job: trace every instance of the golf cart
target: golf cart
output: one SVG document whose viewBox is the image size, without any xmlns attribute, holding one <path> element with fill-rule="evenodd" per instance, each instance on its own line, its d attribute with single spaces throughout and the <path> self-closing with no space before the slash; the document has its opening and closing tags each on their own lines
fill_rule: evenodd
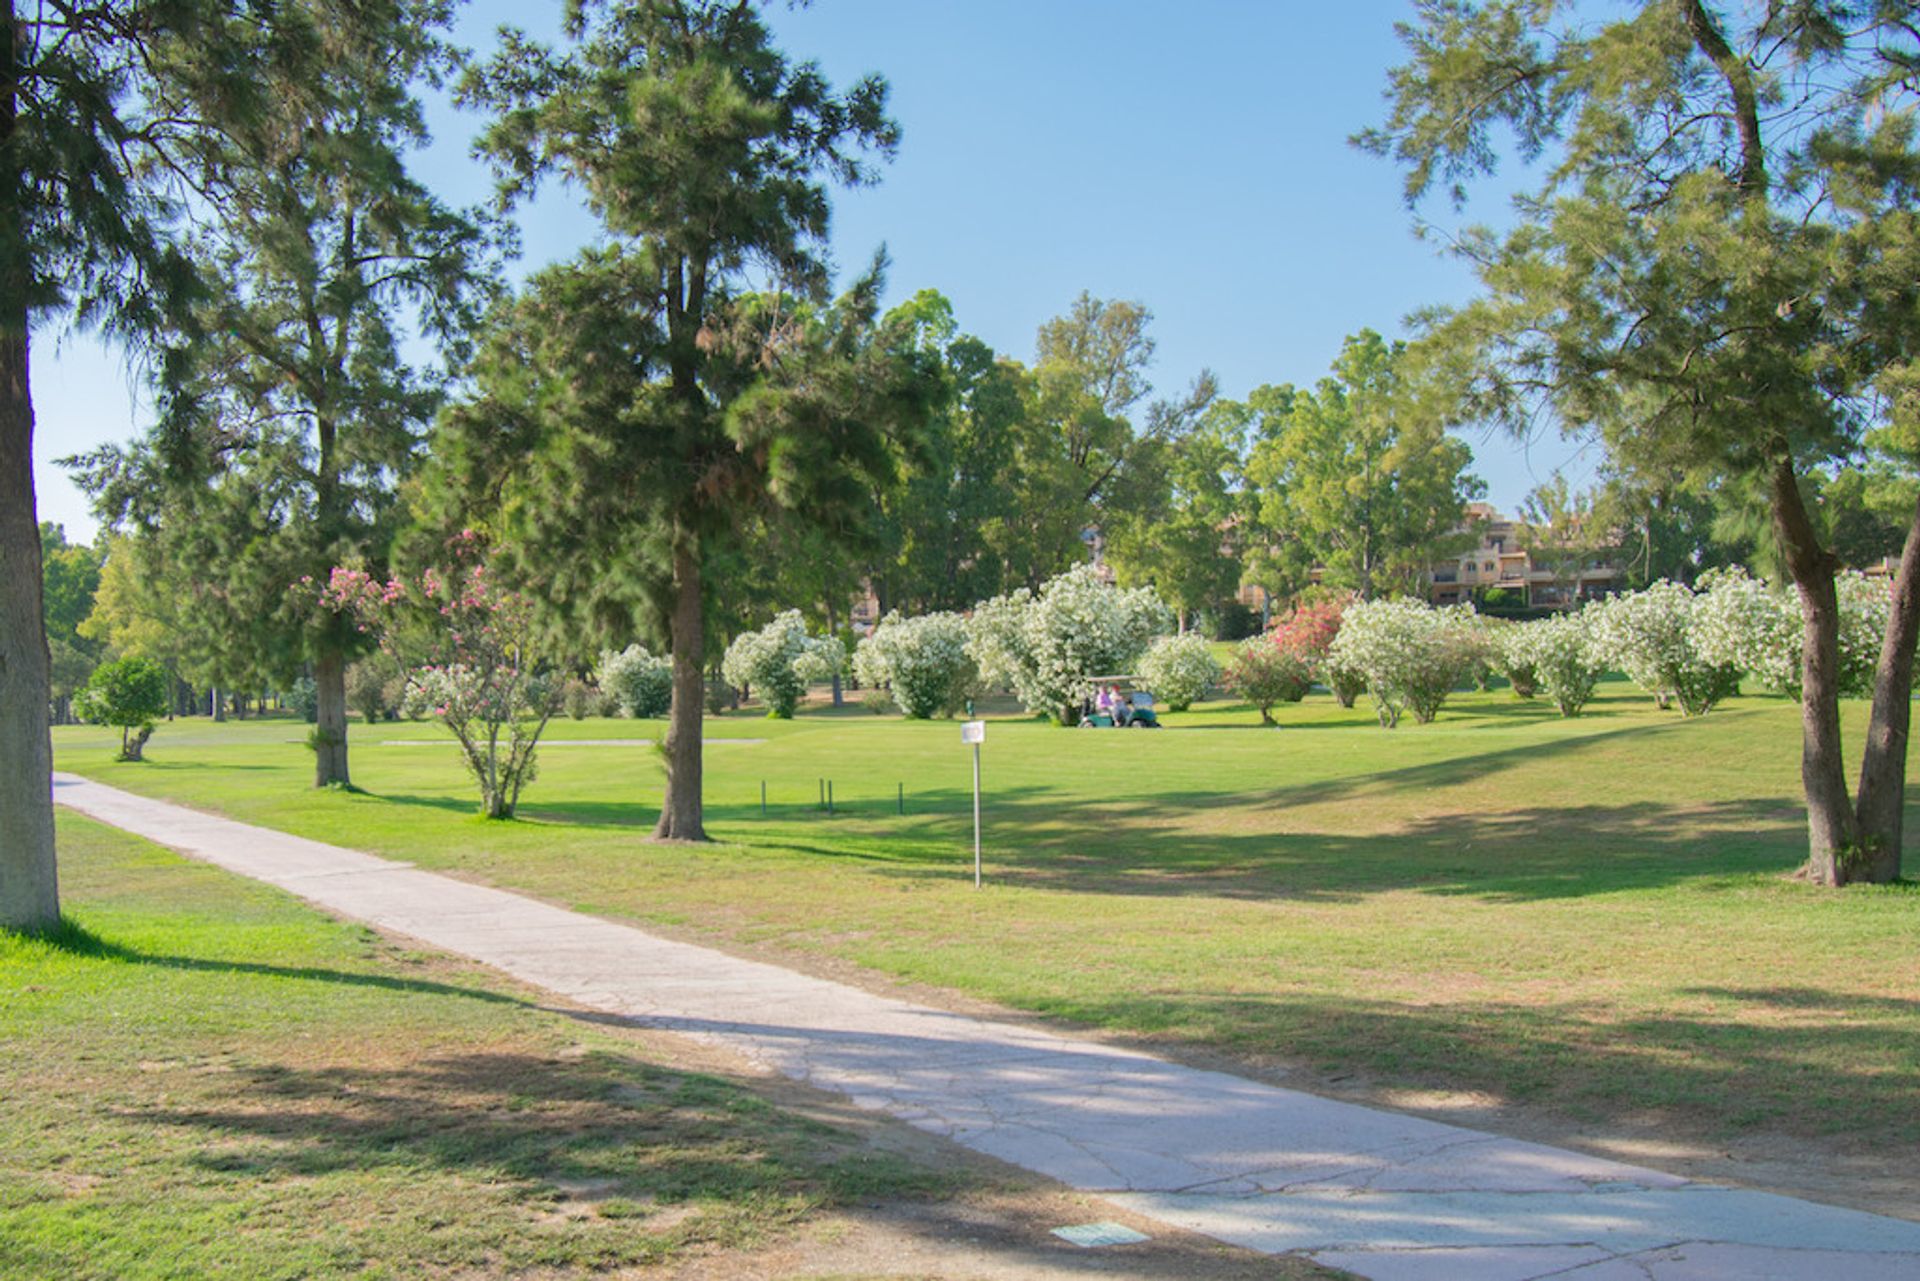
<svg viewBox="0 0 1920 1281">
<path fill-rule="evenodd" d="M 1152 693 L 1140 687 L 1137 675 L 1092 676 L 1088 682 L 1094 689 L 1096 697 L 1100 689 L 1110 689 L 1125 701 L 1127 710 L 1123 722 L 1108 714 L 1097 710 L 1095 698 L 1090 697 L 1080 723 L 1081 728 L 1110 728 L 1123 727 L 1160 728 L 1160 723 L 1153 708 L 1154 700 Z"/>
</svg>

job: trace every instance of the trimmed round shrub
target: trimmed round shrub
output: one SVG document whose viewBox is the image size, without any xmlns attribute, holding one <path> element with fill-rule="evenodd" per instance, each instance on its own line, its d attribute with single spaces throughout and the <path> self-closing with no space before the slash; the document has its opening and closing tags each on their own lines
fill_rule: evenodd
<svg viewBox="0 0 1920 1281">
<path fill-rule="evenodd" d="M 1200 634 L 1190 633 L 1182 636 L 1165 636 L 1153 641 L 1138 665 L 1140 675 L 1147 687 L 1173 711 L 1185 711 L 1221 678 L 1221 668 L 1213 657 L 1208 642 Z"/>
<path fill-rule="evenodd" d="M 1092 565 L 1080 565 L 1045 583 L 1037 594 L 1024 589 L 979 604 L 968 622 L 968 651 L 987 686 L 1009 689 L 1030 712 L 1044 712 L 1062 724 L 1077 724 L 1083 702 L 1093 694 L 1089 677 L 1133 672 L 1153 638 L 1171 629 L 1172 613 L 1148 588 L 1121 590 L 1105 582 Z"/>
<path fill-rule="evenodd" d="M 926 719 L 939 715 L 951 716 L 963 707 L 976 674 L 967 652 L 968 635 L 965 620 L 953 613 L 939 612 L 910 619 L 890 612 L 871 634 L 861 639 L 854 650 L 853 669 L 857 681 L 871 689 L 888 688 L 894 702 L 909 719 Z"/>
<path fill-rule="evenodd" d="M 91 674 L 87 682 L 74 694 L 74 710 L 85 721 L 122 728 L 122 736 L 119 760 L 142 761 L 144 745 L 150 737 L 156 721 L 167 713 L 171 679 L 164 668 L 147 658 L 131 657 L 100 665 Z"/>
<path fill-rule="evenodd" d="M 1592 629 L 1584 614 L 1568 614 L 1514 626 L 1503 640 L 1507 653 L 1522 656 L 1528 669 L 1537 676 L 1539 690 L 1554 703 L 1563 717 L 1577 717 L 1590 698 L 1607 665 L 1592 635 Z"/>
<path fill-rule="evenodd" d="M 1696 646 L 1693 619 L 1697 595 L 1688 587 L 1662 579 L 1642 591 L 1613 597 L 1587 608 L 1593 638 L 1604 660 L 1653 695 L 1660 706 L 1676 700 L 1685 716 L 1701 715 L 1738 690 L 1739 668 L 1731 663 L 1714 661 Z"/>
<path fill-rule="evenodd" d="M 1328 655 L 1339 666 L 1363 676 L 1383 728 L 1397 727 L 1403 711 L 1411 710 L 1419 723 L 1430 723 L 1470 665 L 1474 643 L 1464 615 L 1455 610 L 1437 611 L 1419 600 L 1399 599 L 1360 602 L 1348 608 Z"/>
<path fill-rule="evenodd" d="M 741 634 L 728 647 L 722 665 L 723 677 L 735 687 L 750 687 L 758 693 L 771 718 L 791 718 L 809 682 L 829 679 L 845 665 L 845 651 L 837 637 L 817 638 L 808 635 L 801 614 L 795 609 L 783 613 L 762 629 Z"/>
<path fill-rule="evenodd" d="M 310 676 L 302 675 L 295 679 L 285 696 L 286 705 L 310 725 L 317 722 L 318 693 L 316 684 Z"/>
<path fill-rule="evenodd" d="M 1532 642 L 1527 630 L 1528 624 L 1510 623 L 1494 632 L 1494 657 L 1500 672 L 1508 681 L 1514 695 L 1522 699 L 1532 699 L 1537 692 L 1539 681 Z"/>
<path fill-rule="evenodd" d="M 666 715 L 671 705 L 672 683 L 672 665 L 670 657 L 652 655 L 644 646 L 634 644 L 621 651 L 602 653 L 595 673 L 597 688 L 612 700 L 621 715 L 632 718 L 654 718 Z M 577 719 L 591 713 L 594 704 L 590 698 L 581 697 L 582 710 Z M 568 709 L 571 716 L 573 703 L 570 697 Z"/>
<path fill-rule="evenodd" d="M 1803 682 L 1804 614 L 1797 592 L 1780 590 L 1737 567 L 1704 574 L 1691 606 L 1690 639 L 1703 661 L 1737 670 L 1769 688 L 1799 700 Z M 1839 685 L 1843 695 L 1862 698 L 1871 694 L 1891 601 L 1889 585 L 1849 570 L 1836 578 L 1839 613 Z"/>
<path fill-rule="evenodd" d="M 405 697 L 406 677 L 395 661 L 383 654 L 375 654 L 352 663 L 345 672 L 345 686 L 348 705 L 370 725 L 396 717 Z"/>
</svg>

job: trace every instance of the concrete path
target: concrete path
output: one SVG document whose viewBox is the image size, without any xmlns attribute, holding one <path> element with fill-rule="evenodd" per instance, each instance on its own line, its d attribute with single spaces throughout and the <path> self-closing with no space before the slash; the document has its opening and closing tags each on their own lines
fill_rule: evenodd
<svg viewBox="0 0 1920 1281">
<path fill-rule="evenodd" d="M 1139 1052 L 924 1007 L 683 943 L 379 858 L 149 800 L 70 775 L 55 775 L 55 799 L 76 810 L 224 868 L 278 886 L 331 911 L 482 962 L 586 1005 L 717 1043 L 790 1076 L 1163 1221 L 1269 1253 L 1296 1252 L 1379 1281 L 1518 1281 L 1549 1276 L 1587 1281 L 1703 1281 L 1708 1278 L 1909 1281 L 1920 1277 L 1920 1224 L 1699 1182 L 1628 1165 L 1170 1064 Z"/>
</svg>

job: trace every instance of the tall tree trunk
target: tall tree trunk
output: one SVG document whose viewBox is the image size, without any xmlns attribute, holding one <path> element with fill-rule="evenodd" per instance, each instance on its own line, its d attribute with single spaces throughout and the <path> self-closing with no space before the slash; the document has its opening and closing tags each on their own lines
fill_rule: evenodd
<svg viewBox="0 0 1920 1281">
<path fill-rule="evenodd" d="M 831 677 L 831 704 L 835 709 L 844 706 L 844 694 L 840 672 L 836 667 Z M 836 615 L 832 595 L 829 591 L 825 601 L 825 615 L 826 627 L 829 637 L 837 638 Z"/>
<path fill-rule="evenodd" d="M 1917 503 L 1894 582 L 1892 608 L 1876 672 L 1869 724 L 1857 792 L 1856 816 L 1865 859 L 1855 878 L 1883 884 L 1899 878 L 1902 863 L 1903 817 L 1916 640 L 1920 638 L 1920 507 Z"/>
<path fill-rule="evenodd" d="M 0 0 L 0 926 L 42 930 L 59 920 L 58 880 L 51 792 L 50 657 L 45 637 L 42 567 L 32 469 L 33 410 L 30 383 L 28 293 L 32 266 L 23 237 L 25 179 L 15 140 L 20 68 L 14 0 Z"/>
<path fill-rule="evenodd" d="M 16 265 L 5 262 L 7 307 L 0 319 L 0 926 L 38 930 L 58 923 L 59 907 L 51 790 L 50 659 L 44 632 L 41 557 L 31 459 L 34 421 L 29 382 L 28 323 Z M 12 6 L 0 10 L 5 70 L 12 71 Z M 11 136 L 10 94 L 0 102 L 0 142 Z M 10 260 L 21 254 L 23 247 L 10 243 L 3 251 Z M 19 232 L 12 225 L 0 231 L 0 239 L 13 240 Z M 17 173 L 0 177 L 17 191 Z"/>
<path fill-rule="evenodd" d="M 347 745 L 347 705 L 344 682 L 345 660 L 339 650 L 328 646 L 320 651 L 314 664 L 314 679 L 316 687 L 316 718 L 313 738 L 315 753 L 315 786 L 350 786 Z"/>
<path fill-rule="evenodd" d="M 1808 813 L 1809 841 L 1807 876 L 1819 884 L 1838 885 L 1846 883 L 1852 858 L 1859 845 L 1859 831 L 1847 787 L 1839 718 L 1837 562 L 1833 555 L 1822 546 L 1808 516 L 1790 460 L 1776 462 L 1770 480 L 1772 516 L 1784 559 L 1800 595 L 1804 620 L 1802 670 L 1802 782 Z"/>
<path fill-rule="evenodd" d="M 690 537 L 682 534 L 675 543 L 673 569 L 676 597 L 670 628 L 672 651 L 672 687 L 666 747 L 666 785 L 660 817 L 652 835 L 658 840 L 706 841 L 703 822 L 703 680 L 705 629 L 703 590 L 698 547 Z"/>
<path fill-rule="evenodd" d="M 210 715 L 215 723 L 223 723 L 226 719 L 226 710 L 224 696 L 219 686 L 215 685 L 210 687 L 209 694 L 209 703 Z"/>
</svg>

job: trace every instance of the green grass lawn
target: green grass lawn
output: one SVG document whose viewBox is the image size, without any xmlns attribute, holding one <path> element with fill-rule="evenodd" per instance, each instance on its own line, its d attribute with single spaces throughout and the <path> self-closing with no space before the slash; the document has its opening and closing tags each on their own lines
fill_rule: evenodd
<svg viewBox="0 0 1920 1281">
<path fill-rule="evenodd" d="M 987 889 L 970 887 L 969 758 L 953 722 L 907 723 L 851 708 L 780 723 L 737 714 L 708 722 L 710 738 L 762 738 L 708 748 L 710 847 L 647 845 L 662 781 L 657 755 L 643 747 L 551 746 L 517 823 L 482 823 L 451 746 L 380 746 L 384 740 L 440 740 L 432 725 L 354 726 L 355 794 L 313 791 L 300 727 L 286 722 L 162 725 L 143 765 L 115 765 L 103 730 L 57 730 L 58 765 L 118 785 L 533 893 L 561 904 L 770 955 L 859 967 L 1270 1069 L 1297 1067 L 1319 1081 L 1361 1078 L 1388 1100 L 1451 1090 L 1595 1124 L 1628 1117 L 1674 1135 L 1808 1135 L 1894 1156 L 1920 1142 L 1920 894 L 1913 885 L 1826 892 L 1786 878 L 1803 856 L 1796 707 L 1780 699 L 1744 698 L 1687 722 L 1616 681 L 1574 722 L 1500 692 L 1457 696 L 1435 724 L 1380 731 L 1365 704 L 1344 712 L 1322 693 L 1276 711 L 1281 726 L 1263 730 L 1245 707 L 1207 704 L 1155 731 L 1064 730 L 1014 718 L 993 721 L 985 748 Z M 561 721 L 555 739 L 659 735 L 658 723 Z M 815 807 L 824 779 L 833 780 L 836 814 Z M 1857 743 L 1864 711 L 1848 707 L 1848 730 Z"/>
<path fill-rule="evenodd" d="M 0 1277 L 14 1278 L 395 1277 L 548 1274 L 707 1258 L 757 1248 L 809 1214 L 847 1201 L 951 1194 L 969 1181 L 871 1148 L 860 1138 L 770 1103 L 725 1077 L 662 1065 L 624 1034 L 540 1008 L 528 993 L 486 973 L 400 950 L 289 898 L 64 813 L 60 825 L 70 929 L 51 942 L 0 933 Z"/>
</svg>

